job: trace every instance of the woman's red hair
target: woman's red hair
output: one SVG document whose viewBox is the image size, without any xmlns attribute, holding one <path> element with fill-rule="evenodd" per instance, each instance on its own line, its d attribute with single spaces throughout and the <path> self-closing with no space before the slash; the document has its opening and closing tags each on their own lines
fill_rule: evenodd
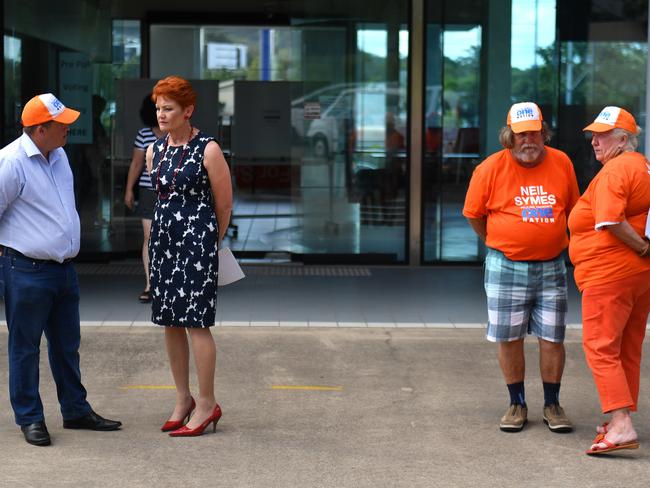
<svg viewBox="0 0 650 488">
<path fill-rule="evenodd" d="M 187 107 L 191 105 L 196 106 L 196 93 L 193 89 L 189 81 L 177 76 L 169 76 L 158 81 L 153 89 L 151 97 L 155 104 L 158 97 L 162 96 L 175 101 L 183 108 Z"/>
</svg>

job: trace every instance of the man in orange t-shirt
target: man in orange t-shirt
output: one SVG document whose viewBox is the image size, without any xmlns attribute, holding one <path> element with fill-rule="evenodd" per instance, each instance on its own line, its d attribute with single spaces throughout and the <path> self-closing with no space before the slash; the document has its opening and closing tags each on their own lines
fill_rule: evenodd
<svg viewBox="0 0 650 488">
<path fill-rule="evenodd" d="M 564 340 L 566 323 L 567 299 L 566 269 L 562 252 L 568 245 L 566 218 L 580 195 L 573 167 L 569 158 L 561 151 L 545 146 L 551 136 L 538 106 L 530 101 L 512 105 L 507 117 L 507 126 L 502 128 L 499 138 L 504 149 L 488 157 L 474 171 L 466 197 L 463 214 L 488 248 L 485 264 L 485 285 L 488 309 L 487 340 L 498 343 L 499 362 L 510 394 L 510 406 L 500 422 L 500 429 L 507 432 L 519 432 L 527 422 L 524 382 L 525 362 L 523 343 L 527 332 L 537 336 L 540 350 L 540 367 L 544 390 L 543 419 L 552 432 L 569 432 L 573 427 L 559 403 L 560 384 L 565 362 Z"/>
<path fill-rule="evenodd" d="M 632 423 L 630 412 L 637 410 L 640 379 L 640 363 L 650 303 L 650 245 L 648 241 L 646 223 L 650 206 L 650 162 L 637 151 L 639 129 L 632 114 L 619 107 L 608 106 L 601 111 L 595 121 L 583 130 L 592 132 L 592 145 L 596 159 L 604 165 L 573 209 L 569 221 L 571 237 L 569 252 L 575 268 L 575 280 L 582 294 L 583 346 L 587 362 L 592 372 L 600 398 L 602 412 L 611 414 L 611 418 L 597 429 L 598 434 L 586 454 L 597 455 L 621 449 L 635 449 L 639 447 L 637 434 Z"/>
</svg>

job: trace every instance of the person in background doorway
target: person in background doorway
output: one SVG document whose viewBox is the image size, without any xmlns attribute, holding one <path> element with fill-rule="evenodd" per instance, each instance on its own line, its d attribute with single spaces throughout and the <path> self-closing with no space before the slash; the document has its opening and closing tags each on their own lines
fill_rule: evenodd
<svg viewBox="0 0 650 488">
<path fill-rule="evenodd" d="M 165 340 L 172 373 L 176 388 L 176 404 L 171 416 L 161 428 L 176 437 L 201 435 L 210 423 L 215 430 L 222 413 L 214 394 L 214 381 L 216 349 L 210 328 L 214 325 L 217 305 L 218 245 L 226 233 L 232 207 L 232 192 L 230 172 L 219 145 L 209 136 L 192 126 L 191 119 L 196 103 L 196 94 L 188 80 L 172 76 L 161 80 L 154 86 L 152 98 L 156 104 L 159 128 L 168 134 L 150 146 L 146 153 L 146 161 L 157 195 L 150 241 L 150 266 L 152 297 L 152 322 L 165 327 Z M 188 334 L 195 361 L 199 387 L 198 403 L 191 395 L 189 383 L 189 355 Z"/>
<path fill-rule="evenodd" d="M 74 158 L 79 160 L 79 165 L 75 174 L 75 189 L 81 220 L 84 224 L 89 223 L 96 227 L 107 223 L 104 219 L 102 202 L 105 198 L 104 174 L 108 166 L 110 154 L 110 140 L 101 120 L 102 115 L 106 107 L 107 103 L 103 97 L 97 94 L 92 94 L 91 129 L 92 138 L 89 143 L 79 144 L 77 147 L 80 152 L 78 158 Z"/>
<path fill-rule="evenodd" d="M 592 145 L 596 158 L 603 166 L 599 173 L 595 176 L 573 210 L 569 219 L 570 235 L 570 257 L 575 267 L 575 280 L 582 294 L 583 348 L 599 394 L 602 412 L 610 415 L 610 420 L 597 428 L 598 434 L 586 454 L 595 455 L 622 449 L 637 449 L 639 444 L 630 413 L 637 410 L 642 350 L 650 304 L 650 243 L 647 236 L 646 223 L 650 206 L 650 162 L 637 151 L 639 129 L 633 116 L 621 107 L 609 106 L 603 109 L 593 123 L 583 129 L 592 133 Z"/>
<path fill-rule="evenodd" d="M 552 432 L 569 432 L 573 427 L 559 403 L 559 392 L 565 361 L 564 345 L 567 305 L 567 282 L 563 250 L 568 246 L 567 217 L 580 195 L 572 163 L 565 153 L 545 145 L 550 139 L 550 132 L 536 103 L 515 103 L 508 112 L 506 126 L 501 129 L 499 140 L 504 149 L 488 157 L 474 170 L 466 197 L 463 213 L 476 233 L 488 248 L 485 263 L 485 287 L 488 311 L 487 340 L 498 343 L 499 362 L 510 396 L 510 405 L 500 422 L 500 430 L 508 432 L 518 432 L 526 425 L 528 412 L 525 396 L 524 379 L 525 372 L 524 339 L 527 333 L 537 336 L 540 353 L 540 369 L 544 391 L 543 420 Z"/>
<path fill-rule="evenodd" d="M 69 127 L 80 116 L 79 112 L 65 107 L 53 94 L 49 93 L 35 96 L 25 106 L 22 113 L 23 135 L 0 151 L 0 293 L 4 293 L 6 319 L 8 328 L 9 390 L 16 421 L 28 443 L 39 446 L 47 446 L 52 442 L 44 420 L 44 413 L 39 391 L 39 363 L 41 336 L 46 335 L 50 367 L 56 384 L 64 428 L 104 431 L 120 429 L 121 422 L 103 418 L 95 413 L 86 399 L 86 391 L 82 383 L 79 362 L 80 330 L 79 303 L 79 286 L 76 272 L 71 260 L 80 250 L 80 219 L 75 207 L 72 174 L 66 154 L 62 147 L 66 144 Z"/>
<path fill-rule="evenodd" d="M 137 180 L 139 188 L 139 197 L 136 212 L 141 219 L 143 234 L 142 258 L 145 274 L 146 286 L 138 297 L 141 303 L 149 303 L 151 299 L 149 272 L 149 254 L 148 249 L 151 225 L 156 197 L 149 173 L 145 165 L 145 154 L 148 147 L 158 139 L 162 137 L 163 133 L 159 128 L 156 116 L 156 108 L 151 98 L 151 94 L 147 94 L 143 99 L 140 109 L 140 118 L 145 126 L 139 130 L 135 139 L 132 158 L 128 173 L 124 201 L 127 208 L 133 210 L 135 206 L 134 186 Z"/>
</svg>

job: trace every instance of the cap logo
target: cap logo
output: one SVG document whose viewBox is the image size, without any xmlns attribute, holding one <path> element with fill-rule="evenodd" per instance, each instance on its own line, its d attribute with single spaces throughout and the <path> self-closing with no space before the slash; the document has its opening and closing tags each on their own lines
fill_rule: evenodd
<svg viewBox="0 0 650 488">
<path fill-rule="evenodd" d="M 515 118 L 518 119 L 533 119 L 535 116 L 534 110 L 529 107 L 525 107 L 527 108 L 522 108 L 517 110 L 515 114 Z"/>
<path fill-rule="evenodd" d="M 609 125 L 614 126 L 619 116 L 620 112 L 620 107 L 608 106 L 603 109 L 598 116 L 594 122 L 597 123 L 601 123 Z"/>
<path fill-rule="evenodd" d="M 64 111 L 65 107 L 54 95 L 50 94 L 39 95 L 40 99 L 45 106 L 52 117 L 55 117 Z"/>
<path fill-rule="evenodd" d="M 25 104 L 22 112 L 21 121 L 24 127 L 29 127 L 45 123 L 54 120 L 60 123 L 68 125 L 74 123 L 80 115 L 80 112 L 67 107 L 51 93 L 36 95 Z"/>
<path fill-rule="evenodd" d="M 528 102 L 521 102 L 513 105 L 510 111 L 510 115 L 511 123 L 517 123 L 525 121 L 532 121 L 541 119 L 538 108 L 535 104 Z"/>
</svg>

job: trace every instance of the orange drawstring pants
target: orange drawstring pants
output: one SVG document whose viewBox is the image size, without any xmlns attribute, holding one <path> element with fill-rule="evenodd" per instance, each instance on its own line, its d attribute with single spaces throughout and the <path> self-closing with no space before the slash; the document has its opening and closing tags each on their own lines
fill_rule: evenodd
<svg viewBox="0 0 650 488">
<path fill-rule="evenodd" d="M 583 347 L 587 362 L 592 372 L 599 395 L 603 414 L 623 407 L 636 412 L 639 389 L 642 346 L 646 330 L 646 324 L 650 307 L 650 270 L 614 282 L 590 287 L 583 290 L 582 299 L 583 334 Z"/>
</svg>

